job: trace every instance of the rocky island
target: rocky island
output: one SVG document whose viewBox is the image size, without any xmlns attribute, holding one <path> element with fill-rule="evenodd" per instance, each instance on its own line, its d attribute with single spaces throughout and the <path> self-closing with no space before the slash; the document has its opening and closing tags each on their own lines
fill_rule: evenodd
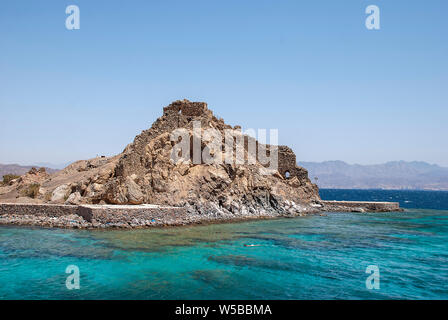
<svg viewBox="0 0 448 320">
<path fill-rule="evenodd" d="M 142 132 L 119 155 L 78 161 L 55 173 L 49 175 L 45 169 L 32 169 L 24 175 L 0 185 L 0 224 L 36 225 L 54 227 L 92 228 L 118 227 L 122 228 L 171 225 L 264 218 L 300 216 L 325 211 L 400 211 L 397 203 L 330 202 L 320 200 L 318 187 L 309 180 L 307 170 L 297 165 L 295 153 L 288 146 L 274 146 L 260 143 L 254 138 L 242 132 L 239 126 L 232 127 L 216 117 L 204 102 L 191 102 L 187 100 L 178 100 L 163 109 L 163 115 L 154 122 L 151 128 Z M 212 144 L 213 137 L 207 134 L 211 129 L 225 137 L 228 132 L 232 133 L 231 141 L 242 141 L 240 150 L 237 144 L 229 144 L 228 140 L 218 139 Z M 231 153 L 233 161 L 195 161 L 195 142 L 200 151 L 199 158 L 205 154 L 212 159 L 223 159 Z M 260 153 L 252 153 L 251 145 L 256 149 L 262 147 L 270 161 L 260 158 Z M 176 149 L 176 145 L 186 139 L 191 150 Z M 271 166 L 274 159 L 276 163 L 275 170 Z"/>
</svg>

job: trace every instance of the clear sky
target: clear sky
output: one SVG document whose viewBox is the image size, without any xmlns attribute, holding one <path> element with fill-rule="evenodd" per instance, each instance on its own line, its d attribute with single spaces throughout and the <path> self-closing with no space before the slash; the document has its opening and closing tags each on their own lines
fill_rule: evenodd
<svg viewBox="0 0 448 320">
<path fill-rule="evenodd" d="M 152 1 L 48 0 L 43 1 L 1 0 L 0 8 L 0 163 L 32 164 L 39 162 L 58 163 L 118 153 L 162 113 L 162 108 L 174 100 L 185 98 L 196 101 L 206 101 L 214 112 L 232 125 L 239 124 L 244 128 L 279 128 L 279 142 L 293 147 L 299 161 L 343 160 L 352 163 L 369 164 L 395 160 L 422 160 L 448 167 L 448 0 L 340 0 L 275 1 L 255 0 Z M 380 8 L 381 30 L 367 30 L 365 8 L 372 3 Z M 80 30 L 67 30 L 65 7 L 74 3 L 80 7 Z"/>
</svg>

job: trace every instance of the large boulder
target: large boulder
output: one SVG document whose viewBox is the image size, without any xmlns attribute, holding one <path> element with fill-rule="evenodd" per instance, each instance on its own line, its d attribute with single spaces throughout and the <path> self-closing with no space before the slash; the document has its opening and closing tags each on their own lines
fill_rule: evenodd
<svg viewBox="0 0 448 320">
<path fill-rule="evenodd" d="M 126 179 L 126 183 L 125 183 L 127 190 L 127 202 L 130 204 L 142 204 L 144 199 L 144 196 L 140 189 L 140 187 L 131 177 L 127 177 Z"/>
<path fill-rule="evenodd" d="M 67 184 L 63 184 L 55 189 L 52 193 L 51 196 L 51 202 L 56 203 L 60 203 L 65 202 L 65 201 L 70 194 L 71 193 L 71 189 L 70 185 Z"/>
<path fill-rule="evenodd" d="M 65 202 L 66 205 L 77 205 L 81 203 L 82 198 L 80 193 L 79 192 L 75 192 L 71 194 L 70 195 Z"/>
</svg>

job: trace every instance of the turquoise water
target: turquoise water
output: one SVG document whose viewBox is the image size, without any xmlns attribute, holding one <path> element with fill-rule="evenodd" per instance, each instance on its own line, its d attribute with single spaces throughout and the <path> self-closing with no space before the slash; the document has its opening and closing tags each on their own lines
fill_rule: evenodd
<svg viewBox="0 0 448 320">
<path fill-rule="evenodd" d="M 0 227 L 0 299 L 448 299 L 448 210 L 410 208 L 404 213 L 334 213 L 328 215 L 216 225 L 158 229 L 101 231 L 45 229 L 17 227 Z M 64 271 L 68 265 L 77 265 L 80 271 L 80 290 L 67 290 L 65 283 L 67 275 Z M 364 272 L 368 265 L 378 265 L 380 272 L 380 290 L 367 290 L 365 283 L 368 274 Z M 373 191 L 364 191 L 364 200 L 370 200 Z M 244 244 L 256 244 L 260 246 L 245 248 Z M 344 194 L 345 201 L 356 195 Z M 419 195 L 409 201 L 419 202 Z M 428 197 L 435 196 L 429 192 Z"/>
</svg>

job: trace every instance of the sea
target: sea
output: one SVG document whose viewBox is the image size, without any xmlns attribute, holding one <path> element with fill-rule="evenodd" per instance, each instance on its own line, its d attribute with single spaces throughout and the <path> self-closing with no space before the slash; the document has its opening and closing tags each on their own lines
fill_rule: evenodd
<svg viewBox="0 0 448 320">
<path fill-rule="evenodd" d="M 72 230 L 6 226 L 0 227 L 0 299 L 270 299 L 448 299 L 448 192 L 429 191 L 341 190 L 323 189 L 319 191 L 324 200 L 398 201 L 405 212 L 353 213 L 339 212 L 293 218 L 154 229 L 128 230 Z"/>
</svg>

